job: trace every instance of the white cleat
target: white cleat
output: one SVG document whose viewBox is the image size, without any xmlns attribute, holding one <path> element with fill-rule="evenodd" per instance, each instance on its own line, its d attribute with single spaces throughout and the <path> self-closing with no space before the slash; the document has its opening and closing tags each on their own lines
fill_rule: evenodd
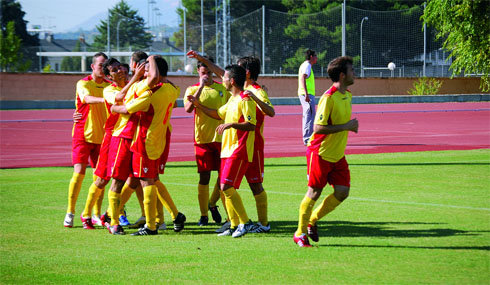
<svg viewBox="0 0 490 285">
<path fill-rule="evenodd" d="M 73 226 L 74 214 L 70 213 L 67 213 L 64 220 L 64 227 L 67 227 L 72 228 Z"/>
<path fill-rule="evenodd" d="M 242 236 L 244 235 L 251 230 L 254 225 L 252 221 L 250 221 L 246 224 L 239 224 L 237 228 L 233 233 L 232 236 L 233 238 L 237 238 Z"/>
<path fill-rule="evenodd" d="M 96 215 L 92 215 L 92 222 L 95 226 L 96 225 L 103 227 L 104 226 L 103 222 L 102 222 L 100 217 Z"/>
</svg>

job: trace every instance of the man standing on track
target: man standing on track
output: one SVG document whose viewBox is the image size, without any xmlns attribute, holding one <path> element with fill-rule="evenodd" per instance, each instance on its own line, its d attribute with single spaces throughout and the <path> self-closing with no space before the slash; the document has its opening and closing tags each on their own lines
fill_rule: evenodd
<svg viewBox="0 0 490 285">
<path fill-rule="evenodd" d="M 317 60 L 317 56 L 315 51 L 308 49 L 305 54 L 305 61 L 301 65 L 299 69 L 298 76 L 298 94 L 302 107 L 303 118 L 302 119 L 303 142 L 305 146 L 306 146 L 310 137 L 313 132 L 313 121 L 315 117 L 316 113 L 315 106 L 315 80 L 312 65 L 316 64 Z"/>
<path fill-rule="evenodd" d="M 64 221 L 64 227 L 73 227 L 73 222 L 76 202 L 81 189 L 82 183 L 85 176 L 86 168 L 89 158 L 92 168 L 95 168 L 104 134 L 104 124 L 107 118 L 103 96 L 103 89 L 111 83 L 104 79 L 103 66 L 108 57 L 103 53 L 99 52 L 94 55 L 91 63 L 92 74 L 77 82 L 76 93 L 76 112 L 81 113 L 83 117 L 74 124 L 72 134 L 72 160 L 74 167 L 74 172 L 71 179 L 68 192 L 68 206 Z"/>
<path fill-rule="evenodd" d="M 358 129 L 358 119 L 351 119 L 352 104 L 352 93 L 346 88 L 354 83 L 353 60 L 349 57 L 338 57 L 330 62 L 327 71 L 334 84 L 322 96 L 319 103 L 318 112 L 315 117 L 314 132 L 309 141 L 306 155 L 307 159 L 308 189 L 306 194 L 300 205 L 298 228 L 293 237 L 294 242 L 301 247 L 310 247 L 308 236 L 315 242 L 319 241 L 317 226 L 317 221 L 333 210 L 348 197 L 350 186 L 350 172 L 345 156 L 345 150 L 349 131 L 357 133 Z M 313 206 L 320 196 L 327 183 L 333 186 L 334 192 L 325 198 L 321 204 L 312 212 Z"/>
<path fill-rule="evenodd" d="M 222 201 L 225 206 L 224 196 L 220 195 L 219 177 L 221 145 L 222 136 L 214 131 L 224 121 L 220 120 L 216 120 L 207 116 L 200 109 L 194 108 L 194 105 L 186 98 L 191 95 L 203 105 L 209 108 L 217 110 L 227 102 L 230 97 L 230 94 L 223 85 L 214 81 L 212 75 L 213 74 L 205 63 L 198 61 L 197 67 L 197 71 L 199 75 L 199 83 L 187 88 L 184 98 L 184 107 L 187 113 L 194 111 L 194 141 L 197 169 L 199 174 L 198 193 L 198 199 L 201 215 L 198 225 L 203 226 L 208 225 L 208 209 L 210 210 L 214 221 L 219 224 L 221 221 L 221 216 L 215 203 L 223 196 Z M 210 199 L 209 195 L 209 183 L 212 170 L 218 171 L 218 178 Z M 213 62 L 212 58 L 204 57 L 208 61 Z"/>
</svg>

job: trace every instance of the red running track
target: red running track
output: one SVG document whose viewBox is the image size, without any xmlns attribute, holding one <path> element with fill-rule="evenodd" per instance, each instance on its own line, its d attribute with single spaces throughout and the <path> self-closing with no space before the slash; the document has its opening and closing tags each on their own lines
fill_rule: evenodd
<svg viewBox="0 0 490 285">
<path fill-rule="evenodd" d="M 359 120 L 359 134 L 350 133 L 346 154 L 359 154 L 442 150 L 460 150 L 486 148 L 490 148 L 490 102 L 477 102 L 475 103 L 448 103 L 353 105 L 353 116 Z M 51 166 L 71 166 L 71 124 L 70 120 L 73 110 L 23 110 L 21 111 L 0 111 L 0 168 L 38 167 Z M 284 157 L 303 156 L 305 152 L 301 137 L 301 106 L 276 106 L 276 117 L 266 119 L 264 133 L 266 142 L 265 157 Z M 171 121 L 173 128 L 169 161 L 194 161 L 193 136 L 193 116 L 186 113 L 181 107 L 174 111 Z"/>
</svg>

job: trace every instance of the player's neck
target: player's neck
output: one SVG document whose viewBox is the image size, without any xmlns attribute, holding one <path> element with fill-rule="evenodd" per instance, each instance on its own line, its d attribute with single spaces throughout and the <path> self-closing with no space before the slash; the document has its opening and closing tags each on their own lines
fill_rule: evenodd
<svg viewBox="0 0 490 285">
<path fill-rule="evenodd" d="M 234 97 L 235 96 L 239 96 L 240 94 L 240 93 L 244 90 L 240 88 L 233 85 L 232 86 L 231 90 L 230 90 Z"/>
<path fill-rule="evenodd" d="M 250 79 L 247 79 L 244 84 L 244 89 L 245 89 L 249 86 L 253 86 L 255 83 L 255 81 Z"/>
<path fill-rule="evenodd" d="M 98 84 L 100 84 L 104 81 L 104 77 L 100 77 L 96 76 L 93 72 L 92 74 L 92 77 L 94 82 Z"/>
<path fill-rule="evenodd" d="M 343 84 L 340 82 L 334 82 L 333 85 L 340 93 L 345 94 L 345 93 L 347 90 L 347 86 Z"/>
</svg>

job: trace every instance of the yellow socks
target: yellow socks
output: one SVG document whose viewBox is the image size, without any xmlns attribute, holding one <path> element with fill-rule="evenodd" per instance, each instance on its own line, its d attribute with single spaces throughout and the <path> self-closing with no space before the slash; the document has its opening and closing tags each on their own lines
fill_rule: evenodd
<svg viewBox="0 0 490 285">
<path fill-rule="evenodd" d="M 217 201 L 220 199 L 221 192 L 220 189 L 219 183 L 217 182 L 214 187 L 213 191 L 209 199 L 209 206 L 213 207 L 216 206 Z M 224 204 L 224 199 L 223 202 Z"/>
<path fill-rule="evenodd" d="M 158 225 L 162 225 L 160 224 L 164 223 L 164 216 L 163 205 L 160 200 L 161 199 L 156 199 L 156 224 Z"/>
<path fill-rule="evenodd" d="M 75 208 L 77 199 L 80 192 L 83 180 L 85 175 L 74 172 L 71 179 L 69 186 L 68 197 L 68 202 L 67 213 L 75 213 Z"/>
<path fill-rule="evenodd" d="M 124 184 L 123 189 L 122 187 L 121 193 L 119 209 L 119 215 L 123 215 L 124 211 L 124 207 L 127 202 L 131 196 L 135 189 L 131 188 L 130 185 L 126 184 Z"/>
<path fill-rule="evenodd" d="M 312 209 L 316 201 L 312 199 L 305 195 L 305 196 L 300 205 L 299 214 L 298 228 L 296 232 L 295 233 L 296 236 L 299 236 L 304 233 L 305 234 L 307 233 L 307 229 L 308 223 L 309 222 L 312 211 Z"/>
<path fill-rule="evenodd" d="M 267 196 L 265 189 L 264 191 L 263 191 L 259 194 L 254 196 L 256 202 L 256 206 L 257 210 L 258 220 L 263 226 L 267 226 L 268 224 L 267 207 L 268 209 Z"/>
<path fill-rule="evenodd" d="M 201 215 L 202 216 L 208 216 L 209 190 L 209 185 L 206 185 L 198 184 L 198 198 Z"/>
<path fill-rule="evenodd" d="M 241 224 L 245 224 L 249 222 L 249 218 L 247 214 L 240 196 L 236 191 L 235 188 L 232 187 L 224 191 L 224 194 L 226 198 L 227 203 L 226 201 L 228 207 L 232 207 L 228 212 L 230 215 L 231 210 L 234 210 L 238 216 L 240 223 Z M 229 218 L 232 219 L 232 217 Z"/>
<path fill-rule="evenodd" d="M 109 211 L 111 214 L 111 226 L 118 225 L 119 223 L 119 218 L 118 220 L 119 214 L 119 213 L 120 193 L 117 193 L 113 191 L 109 191 L 108 196 L 109 207 Z"/>
<path fill-rule="evenodd" d="M 317 221 L 336 208 L 341 202 L 342 201 L 337 200 L 333 193 L 332 193 L 323 200 L 323 201 L 313 212 L 310 219 L 310 224 L 315 225 L 316 225 Z"/>
<path fill-rule="evenodd" d="M 82 216 L 85 218 L 90 218 L 92 213 L 92 208 L 101 194 L 103 190 L 103 189 L 98 188 L 95 184 L 96 183 L 92 183 L 89 189 L 85 206 Z"/>
<path fill-rule="evenodd" d="M 159 180 L 155 181 L 155 183 L 156 188 L 157 186 L 158 197 L 167 210 L 171 215 L 173 220 L 175 220 L 177 216 L 178 212 L 177 208 L 174 203 L 165 185 Z"/>
<path fill-rule="evenodd" d="M 101 215 L 102 207 L 102 203 L 104 198 L 105 188 L 101 188 L 101 190 L 100 194 L 97 199 L 96 203 L 94 205 L 93 210 L 94 214 L 100 217 Z"/>
<path fill-rule="evenodd" d="M 224 193 L 222 192 L 224 191 L 219 191 L 221 200 L 223 205 L 223 207 L 228 216 L 228 219 L 226 220 L 231 220 L 231 218 L 228 214 L 226 202 L 226 198 Z"/>
<path fill-rule="evenodd" d="M 144 198 L 144 206 L 145 210 L 146 222 L 147 227 L 151 230 L 156 230 L 156 209 L 157 191 L 157 187 L 154 185 L 150 185 L 143 188 Z"/>
<path fill-rule="evenodd" d="M 135 192 L 137 196 L 138 201 L 140 206 L 141 212 L 141 216 L 145 216 L 144 204 L 143 203 L 144 198 L 143 189 L 141 185 L 141 184 L 138 183 L 138 185 L 135 189 Z"/>
</svg>

